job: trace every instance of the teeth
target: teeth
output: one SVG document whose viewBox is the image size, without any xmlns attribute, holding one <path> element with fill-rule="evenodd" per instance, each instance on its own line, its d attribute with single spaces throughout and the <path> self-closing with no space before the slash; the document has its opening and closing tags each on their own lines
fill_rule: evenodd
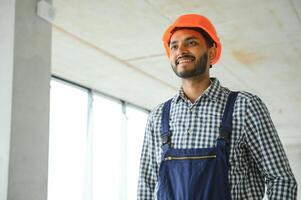
<svg viewBox="0 0 301 200">
<path fill-rule="evenodd" d="M 178 61 L 179 65 L 181 63 L 185 63 L 192 62 L 192 60 L 188 59 L 190 60 L 186 59 L 185 59 Z"/>
</svg>

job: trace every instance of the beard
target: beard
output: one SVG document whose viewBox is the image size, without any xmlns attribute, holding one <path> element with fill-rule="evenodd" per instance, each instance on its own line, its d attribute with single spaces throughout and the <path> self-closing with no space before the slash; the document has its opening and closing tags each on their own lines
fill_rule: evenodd
<svg viewBox="0 0 301 200">
<path fill-rule="evenodd" d="M 193 69 L 189 70 L 187 70 L 179 72 L 177 70 L 177 65 L 179 64 L 172 65 L 172 68 L 176 75 L 181 78 L 189 78 L 201 75 L 202 74 L 205 72 L 207 67 L 208 54 L 207 52 L 198 60 L 197 60 L 196 64 L 195 64 Z"/>
</svg>

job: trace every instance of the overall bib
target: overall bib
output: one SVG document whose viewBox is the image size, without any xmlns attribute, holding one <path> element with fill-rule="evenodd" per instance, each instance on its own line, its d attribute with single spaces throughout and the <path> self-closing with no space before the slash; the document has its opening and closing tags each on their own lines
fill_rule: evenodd
<svg viewBox="0 0 301 200">
<path fill-rule="evenodd" d="M 161 122 L 161 137 L 163 142 L 162 147 L 162 160 L 160 165 L 159 172 L 156 196 L 157 200 L 231 200 L 228 176 L 229 164 L 230 137 L 232 129 L 232 117 L 234 105 L 238 92 L 231 92 L 228 97 L 219 132 L 219 136 L 216 140 L 216 146 L 209 148 L 185 149 L 178 149 L 172 148 L 170 143 L 171 139 L 171 135 L 169 125 L 169 116 L 171 103 L 171 99 L 164 104 Z"/>
</svg>

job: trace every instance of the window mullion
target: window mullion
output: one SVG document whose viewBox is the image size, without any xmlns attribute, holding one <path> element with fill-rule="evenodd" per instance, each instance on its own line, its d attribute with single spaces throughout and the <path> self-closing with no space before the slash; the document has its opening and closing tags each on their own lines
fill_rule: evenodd
<svg viewBox="0 0 301 200">
<path fill-rule="evenodd" d="M 93 186 L 92 188 L 93 180 L 93 132 L 93 94 L 92 90 L 89 90 L 88 93 L 88 100 L 87 107 L 88 105 L 87 120 L 87 131 L 86 154 L 86 161 L 85 180 L 84 187 L 85 189 L 84 200 L 93 200 Z"/>
<path fill-rule="evenodd" d="M 123 100 L 122 102 L 122 116 L 121 121 L 122 119 L 121 134 L 121 166 L 123 167 L 120 167 L 121 172 L 120 187 L 120 199 L 122 199 L 127 200 L 125 199 L 127 196 L 127 173 L 127 136 L 126 138 L 127 131 L 126 133 L 127 125 L 126 106 L 126 104 Z"/>
</svg>

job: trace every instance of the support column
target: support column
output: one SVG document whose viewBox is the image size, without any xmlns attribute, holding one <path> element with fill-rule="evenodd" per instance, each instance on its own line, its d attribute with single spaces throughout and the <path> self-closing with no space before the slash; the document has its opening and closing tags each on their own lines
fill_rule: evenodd
<svg viewBox="0 0 301 200">
<path fill-rule="evenodd" d="M 13 54 L 14 36 L 15 2 L 14 0 L 2 0 L 0 7 L 0 72 L 0 178 L 0 199 L 3 200 L 7 199 L 8 168 L 9 164 L 9 156 L 11 117 L 12 86 L 13 66 Z"/>
<path fill-rule="evenodd" d="M 1 71 L 0 75 L 1 81 L 0 104 L 1 108 L 0 117 L 0 140 L 1 138 L 0 151 L 1 165 L 0 199 L 17 200 L 47 200 L 48 156 L 49 130 L 49 97 L 51 70 L 51 25 L 37 16 L 36 12 L 37 0 L 2 0 L 0 8 L 1 45 L 0 48 Z"/>
</svg>

